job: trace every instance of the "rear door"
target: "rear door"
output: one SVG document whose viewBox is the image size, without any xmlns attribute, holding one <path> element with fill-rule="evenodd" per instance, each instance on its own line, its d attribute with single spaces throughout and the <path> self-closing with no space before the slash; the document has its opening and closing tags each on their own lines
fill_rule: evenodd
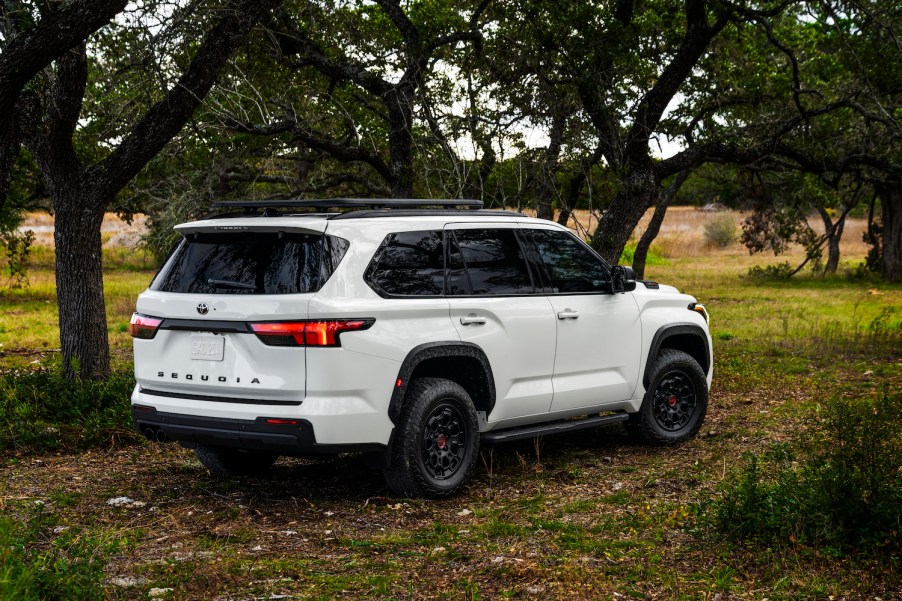
<svg viewBox="0 0 902 601">
<path fill-rule="evenodd" d="M 532 239 L 546 268 L 550 283 L 550 300 L 557 325 L 556 346 L 553 379 L 554 394 L 551 411 L 560 411 L 615 404 L 629 399 L 637 384 L 641 345 L 641 326 L 638 307 L 631 293 L 613 294 L 606 291 L 609 274 L 607 266 L 588 246 L 569 232 L 550 228 L 529 228 L 522 231 Z"/>
<path fill-rule="evenodd" d="M 534 281 L 521 245 L 516 224 L 468 224 L 447 225 L 448 251 L 448 275 L 447 288 L 451 319 L 462 340 L 476 344 L 486 353 L 492 367 L 497 397 L 490 421 L 547 413 L 552 397 L 551 377 L 554 363 L 556 322 L 550 304 Z"/>
<path fill-rule="evenodd" d="M 290 324 L 307 318 L 309 302 L 347 248 L 346 242 L 314 230 L 190 231 L 138 301 L 137 313 L 163 320 L 153 338 L 134 340 L 136 379 L 143 389 L 166 396 L 194 395 L 240 399 L 302 400 L 305 393 L 305 339 L 278 330 L 273 324 Z M 258 336 L 255 324 L 268 324 Z"/>
</svg>

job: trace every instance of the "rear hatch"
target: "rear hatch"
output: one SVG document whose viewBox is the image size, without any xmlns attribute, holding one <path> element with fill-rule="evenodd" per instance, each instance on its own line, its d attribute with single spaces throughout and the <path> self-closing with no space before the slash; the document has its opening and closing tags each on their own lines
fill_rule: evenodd
<svg viewBox="0 0 902 601">
<path fill-rule="evenodd" d="M 300 402 L 305 394 L 305 328 L 309 301 L 329 277 L 349 244 L 344 240 L 325 235 L 326 221 L 307 219 L 300 227 L 255 218 L 212 222 L 198 222 L 177 228 L 184 237 L 153 281 L 149 289 L 139 297 L 133 327 L 136 380 L 145 394 L 236 402 Z"/>
</svg>

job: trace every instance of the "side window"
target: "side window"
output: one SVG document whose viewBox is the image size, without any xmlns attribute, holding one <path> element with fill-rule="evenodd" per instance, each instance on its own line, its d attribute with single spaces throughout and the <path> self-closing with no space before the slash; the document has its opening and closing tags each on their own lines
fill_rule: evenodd
<svg viewBox="0 0 902 601">
<path fill-rule="evenodd" d="M 470 294 L 477 295 L 511 295 L 532 293 L 534 288 L 524 255 L 513 229 L 496 229 L 476 230 L 462 229 L 454 232 L 459 250 L 468 276 L 471 289 Z M 451 293 L 466 294 L 460 285 Z M 455 274 L 452 263 L 451 276 Z"/>
<path fill-rule="evenodd" d="M 414 231 L 391 234 L 384 244 L 375 262 L 368 271 L 366 280 L 378 289 L 390 295 L 407 296 L 439 296 L 443 294 L 444 286 L 444 254 L 441 231 Z"/>
<path fill-rule="evenodd" d="M 604 291 L 608 276 L 602 261 L 571 234 L 561 231 L 535 229 L 529 231 L 536 245 L 550 277 L 553 292 L 559 294 L 595 292 Z"/>
</svg>

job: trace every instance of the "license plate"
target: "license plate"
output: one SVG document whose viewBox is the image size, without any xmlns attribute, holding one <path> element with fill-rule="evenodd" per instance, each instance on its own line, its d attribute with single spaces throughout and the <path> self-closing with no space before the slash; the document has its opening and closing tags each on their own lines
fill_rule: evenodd
<svg viewBox="0 0 902 601">
<path fill-rule="evenodd" d="M 224 337 L 212 335 L 191 335 L 191 348 L 190 355 L 192 360 L 217 361 L 222 361 L 224 354 Z"/>
</svg>

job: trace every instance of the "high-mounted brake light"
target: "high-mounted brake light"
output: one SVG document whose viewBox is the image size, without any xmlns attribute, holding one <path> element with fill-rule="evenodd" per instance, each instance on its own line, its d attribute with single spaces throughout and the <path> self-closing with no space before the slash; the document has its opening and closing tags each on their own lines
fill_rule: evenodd
<svg viewBox="0 0 902 601">
<path fill-rule="evenodd" d="M 147 316 L 137 313 L 133 313 L 130 322 L 129 330 L 132 337 L 142 339 L 153 339 L 159 327 L 163 320 L 161 319 Z"/>
<path fill-rule="evenodd" d="M 288 346 L 337 347 L 341 346 L 339 336 L 342 332 L 366 330 L 376 321 L 370 317 L 363 319 L 317 320 L 302 321 L 251 323 L 251 328 L 263 343 L 270 346 Z"/>
</svg>

